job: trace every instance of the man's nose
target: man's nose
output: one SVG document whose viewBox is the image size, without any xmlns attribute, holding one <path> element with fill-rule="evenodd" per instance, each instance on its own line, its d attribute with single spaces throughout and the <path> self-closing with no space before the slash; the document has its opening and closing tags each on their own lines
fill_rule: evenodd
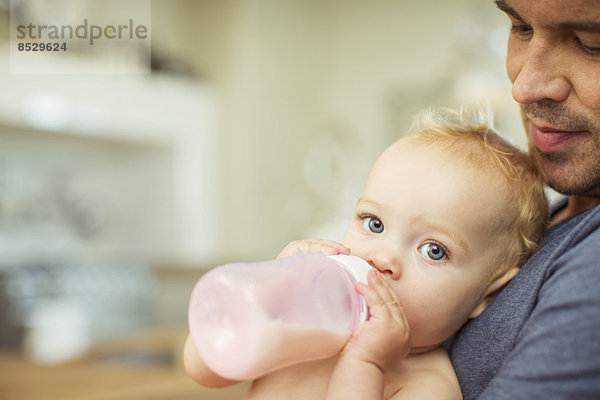
<svg viewBox="0 0 600 400">
<path fill-rule="evenodd" d="M 529 104 L 544 100 L 550 100 L 556 102 L 561 102 L 567 99 L 571 89 L 571 85 L 568 79 L 567 72 L 568 65 L 560 53 L 561 51 L 544 39 L 539 39 L 534 36 L 528 43 L 520 48 L 521 54 L 513 55 L 517 60 L 517 73 L 512 88 L 512 96 L 518 103 Z"/>
</svg>

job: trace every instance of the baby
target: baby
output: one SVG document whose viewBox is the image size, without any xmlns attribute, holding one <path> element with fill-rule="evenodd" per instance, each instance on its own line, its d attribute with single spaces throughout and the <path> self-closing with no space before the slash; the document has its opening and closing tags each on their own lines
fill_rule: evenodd
<svg viewBox="0 0 600 400">
<path fill-rule="evenodd" d="M 418 119 L 416 132 L 392 144 L 378 159 L 372 169 L 363 194 L 357 204 L 354 216 L 341 243 L 318 239 L 295 241 L 286 246 L 279 258 L 305 252 L 320 252 L 327 255 L 350 254 L 361 257 L 373 267 L 368 274 L 368 285 L 357 283 L 356 290 L 365 297 L 370 313 L 370 318 L 356 330 L 340 354 L 328 359 L 302 363 L 275 371 L 254 381 L 246 399 L 438 399 L 461 399 L 461 392 L 448 355 L 442 346 L 468 319 L 477 317 L 542 242 L 548 218 L 548 210 L 541 177 L 528 157 L 490 130 L 482 112 L 477 110 L 426 112 Z M 218 376 L 207 368 L 188 339 L 184 355 L 187 373 L 203 386 L 222 387 L 236 382 Z"/>
</svg>

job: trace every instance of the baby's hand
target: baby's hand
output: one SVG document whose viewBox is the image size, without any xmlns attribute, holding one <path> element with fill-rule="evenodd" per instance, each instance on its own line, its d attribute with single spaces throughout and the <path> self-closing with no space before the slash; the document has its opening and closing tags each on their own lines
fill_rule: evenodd
<svg viewBox="0 0 600 400">
<path fill-rule="evenodd" d="M 368 273 L 367 277 L 369 285 L 358 282 L 356 286 L 357 291 L 365 297 L 370 313 L 370 318 L 357 329 L 344 349 L 343 357 L 354 357 L 362 361 L 374 364 L 383 372 L 387 371 L 391 366 L 399 362 L 409 353 L 411 346 L 411 333 L 406 317 L 397 297 L 389 284 L 376 269 L 371 269 Z"/>
<path fill-rule="evenodd" d="M 299 240 L 293 241 L 286 246 L 277 257 L 277 259 L 308 252 L 319 253 L 326 255 L 344 254 L 349 255 L 350 253 L 350 249 L 342 244 L 332 240 L 318 239 L 309 239 L 305 240 Z"/>
</svg>

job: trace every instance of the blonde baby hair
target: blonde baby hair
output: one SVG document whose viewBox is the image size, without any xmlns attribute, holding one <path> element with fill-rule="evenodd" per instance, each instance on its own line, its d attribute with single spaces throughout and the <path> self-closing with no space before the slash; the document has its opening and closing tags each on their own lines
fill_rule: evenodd
<svg viewBox="0 0 600 400">
<path fill-rule="evenodd" d="M 456 110 L 445 108 L 427 108 L 416 116 L 411 128 L 412 134 L 408 137 L 411 142 L 438 146 L 453 151 L 452 155 L 461 157 L 470 164 L 478 168 L 490 168 L 503 178 L 503 183 L 507 193 L 507 200 L 513 212 L 506 216 L 505 225 L 508 229 L 504 238 L 499 238 L 505 245 L 500 262 L 503 268 L 495 272 L 493 276 L 498 276 L 508 269 L 521 266 L 539 247 L 545 235 L 549 219 L 549 208 L 544 192 L 543 178 L 530 156 L 515 147 L 493 130 L 493 115 L 489 106 L 463 106 Z"/>
</svg>

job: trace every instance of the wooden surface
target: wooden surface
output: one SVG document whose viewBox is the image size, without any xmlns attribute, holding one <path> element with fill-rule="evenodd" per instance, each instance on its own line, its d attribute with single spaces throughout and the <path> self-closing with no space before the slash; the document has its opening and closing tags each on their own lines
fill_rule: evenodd
<svg viewBox="0 0 600 400">
<path fill-rule="evenodd" d="M 179 355 L 181 351 L 180 345 L 185 335 L 171 332 L 151 332 L 125 338 L 101 345 L 84 358 L 75 362 L 58 366 L 48 367 L 32 364 L 15 354 L 7 353 L 0 353 L 0 399 L 5 400 L 190 400 L 242 400 L 249 387 L 246 383 L 223 389 L 206 389 L 193 382 L 185 373 L 180 363 L 180 358 L 174 358 L 172 365 L 121 365 L 107 360 L 131 351 L 146 354 L 172 350 Z"/>
<path fill-rule="evenodd" d="M 89 365 L 50 367 L 43 367 L 30 364 L 17 357 L 6 355 L 0 355 L 0 399 L 7 400 L 138 400 L 202 400 L 206 399 L 227 400 L 243 399 L 248 387 L 244 384 L 229 388 L 214 390 L 202 388 L 181 372 L 159 368 L 123 368 Z"/>
</svg>

